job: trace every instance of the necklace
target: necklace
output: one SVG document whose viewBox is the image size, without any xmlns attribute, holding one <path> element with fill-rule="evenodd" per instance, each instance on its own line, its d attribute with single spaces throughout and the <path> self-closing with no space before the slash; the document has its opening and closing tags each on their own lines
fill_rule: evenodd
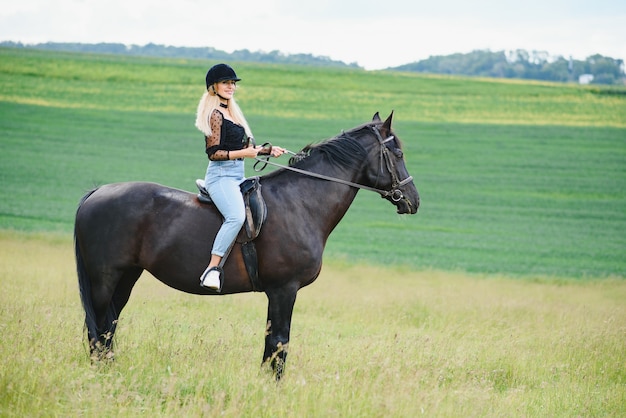
<svg viewBox="0 0 626 418">
<path fill-rule="evenodd" d="M 223 108 L 228 108 L 228 104 L 222 103 L 220 101 L 219 106 Z"/>
</svg>

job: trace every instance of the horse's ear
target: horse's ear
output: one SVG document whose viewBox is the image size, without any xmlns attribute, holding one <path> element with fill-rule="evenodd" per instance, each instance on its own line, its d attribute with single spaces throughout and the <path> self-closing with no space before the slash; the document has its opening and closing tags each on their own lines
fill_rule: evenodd
<svg viewBox="0 0 626 418">
<path fill-rule="evenodd" d="M 380 115 L 379 117 L 379 112 L 376 112 L 373 117 L 372 122 L 381 122 Z"/>
<path fill-rule="evenodd" d="M 383 124 L 382 128 L 389 134 L 391 131 L 391 127 L 393 115 L 393 110 L 390 115 L 388 117 Z"/>
</svg>

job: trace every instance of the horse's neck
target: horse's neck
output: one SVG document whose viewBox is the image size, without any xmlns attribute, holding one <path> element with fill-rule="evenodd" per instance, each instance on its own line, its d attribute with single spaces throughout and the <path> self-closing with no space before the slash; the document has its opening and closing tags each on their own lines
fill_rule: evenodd
<svg viewBox="0 0 626 418">
<path fill-rule="evenodd" d="M 289 172 L 285 172 L 268 183 L 269 189 L 276 190 L 281 200 L 285 199 L 288 203 L 284 204 L 298 217 L 305 220 L 310 227 L 314 223 L 317 227 L 330 233 L 344 216 L 356 196 L 358 189 L 328 180 L 323 180 Z M 341 177 L 336 175 L 343 180 L 351 181 L 354 179 Z M 334 177 L 333 173 L 324 173 L 330 177 Z"/>
</svg>

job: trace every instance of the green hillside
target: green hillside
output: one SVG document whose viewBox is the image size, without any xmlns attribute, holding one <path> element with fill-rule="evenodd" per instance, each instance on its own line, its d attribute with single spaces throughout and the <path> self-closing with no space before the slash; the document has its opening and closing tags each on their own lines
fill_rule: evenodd
<svg viewBox="0 0 626 418">
<path fill-rule="evenodd" d="M 384 116 L 394 111 L 395 128 L 404 144 L 407 163 L 423 198 L 423 207 L 416 216 L 399 218 L 389 204 L 370 192 L 362 192 L 329 240 L 326 257 L 383 265 L 400 264 L 417 269 L 431 268 L 529 276 L 599 277 L 626 274 L 626 106 L 625 89 L 529 82 L 418 75 L 401 73 L 242 63 L 232 63 L 242 79 L 237 97 L 259 142 L 269 141 L 296 150 L 369 120 L 377 110 Z M 83 193 L 96 185 L 117 181 L 146 180 L 194 191 L 194 178 L 202 177 L 206 166 L 202 137 L 193 126 L 196 104 L 204 89 L 204 73 L 215 62 L 88 55 L 0 48 L 0 228 L 71 233 L 75 206 Z"/>
</svg>

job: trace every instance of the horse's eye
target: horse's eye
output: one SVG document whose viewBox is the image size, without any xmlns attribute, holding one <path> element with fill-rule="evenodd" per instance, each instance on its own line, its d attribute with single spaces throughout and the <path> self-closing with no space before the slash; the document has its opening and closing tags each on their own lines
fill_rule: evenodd
<svg viewBox="0 0 626 418">
<path fill-rule="evenodd" d="M 393 151 L 395 156 L 399 159 L 402 159 L 403 157 L 403 151 L 400 149 L 396 149 Z"/>
</svg>

